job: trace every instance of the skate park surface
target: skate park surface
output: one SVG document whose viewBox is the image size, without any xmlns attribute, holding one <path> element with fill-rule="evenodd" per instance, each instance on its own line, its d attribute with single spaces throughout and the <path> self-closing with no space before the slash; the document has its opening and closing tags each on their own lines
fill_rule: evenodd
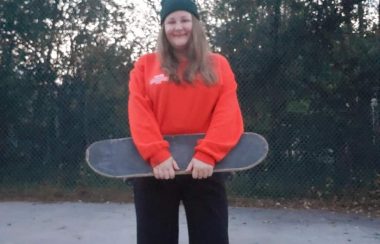
<svg viewBox="0 0 380 244">
<path fill-rule="evenodd" d="M 0 202 L 0 244 L 69 244 L 73 243 L 92 244 L 108 243 L 117 244 L 131 244 L 136 243 L 136 228 L 134 207 L 133 203 L 94 203 L 72 202 L 47 203 L 33 202 L 19 202 Z M 322 210 L 303 210 L 229 207 L 229 235 L 231 244 L 304 244 L 308 243 L 315 244 L 343 244 L 347 243 L 374 244 L 380 244 L 380 219 L 356 214 L 345 214 Z M 181 206 L 179 219 L 180 227 L 179 243 L 184 244 L 188 243 L 187 227 L 184 209 Z"/>
</svg>

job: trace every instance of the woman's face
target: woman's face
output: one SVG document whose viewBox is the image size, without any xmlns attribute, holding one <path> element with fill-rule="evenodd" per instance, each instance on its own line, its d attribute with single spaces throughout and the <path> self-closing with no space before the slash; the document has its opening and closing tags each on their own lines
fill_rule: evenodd
<svg viewBox="0 0 380 244">
<path fill-rule="evenodd" d="M 192 16 L 190 12 L 179 10 L 181 11 L 176 11 L 168 15 L 165 19 L 164 24 L 165 34 L 169 42 L 176 51 L 182 51 L 186 49 L 191 35 L 192 29 Z"/>
</svg>

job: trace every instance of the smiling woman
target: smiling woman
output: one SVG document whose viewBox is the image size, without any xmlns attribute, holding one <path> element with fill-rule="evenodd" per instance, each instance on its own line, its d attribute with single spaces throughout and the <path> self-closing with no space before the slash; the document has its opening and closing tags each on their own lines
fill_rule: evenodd
<svg viewBox="0 0 380 244">
<path fill-rule="evenodd" d="M 186 58 L 186 50 L 188 46 L 191 34 L 192 28 L 192 16 L 190 12 L 184 11 L 177 11 L 168 15 L 164 21 L 164 25 L 165 35 L 171 46 L 176 49 L 178 54 L 182 54 L 180 58 Z"/>
<path fill-rule="evenodd" d="M 182 75 L 183 81 L 191 84 L 197 72 L 203 76 L 203 81 L 207 84 L 212 84 L 216 83 L 217 78 L 211 63 L 209 46 L 204 29 L 199 19 L 197 11 L 192 8 L 187 6 L 189 11 L 178 10 L 168 14 L 168 12 L 161 12 L 162 24 L 159 34 L 157 46 L 157 50 L 160 60 L 162 68 L 175 83 L 180 83 L 177 70 L 178 60 L 185 61 L 189 61 L 187 66 Z M 171 7 L 174 11 L 181 6 L 175 5 L 177 8 Z"/>
<path fill-rule="evenodd" d="M 130 74 L 129 89 L 128 115 L 131 134 L 137 149 L 143 158 L 151 164 L 154 178 L 139 178 L 134 180 L 134 191 L 136 211 L 138 244 L 162 243 L 171 244 L 178 244 L 178 210 L 181 200 L 184 205 L 188 222 L 190 243 L 213 243 L 224 244 L 228 243 L 228 220 L 227 201 L 223 174 L 213 174 L 215 164 L 222 160 L 237 143 L 243 132 L 243 121 L 236 93 L 237 84 L 227 59 L 221 55 L 211 52 L 204 31 L 200 22 L 196 4 L 190 0 L 163 0 L 161 12 L 161 27 L 159 33 L 156 52 L 143 55 L 136 62 Z M 193 133 L 204 133 L 205 137 L 199 140 L 194 148 L 194 153 L 186 168 L 188 175 L 175 176 L 179 168 L 171 153 L 169 143 L 164 139 L 164 135 L 192 134 Z"/>
</svg>

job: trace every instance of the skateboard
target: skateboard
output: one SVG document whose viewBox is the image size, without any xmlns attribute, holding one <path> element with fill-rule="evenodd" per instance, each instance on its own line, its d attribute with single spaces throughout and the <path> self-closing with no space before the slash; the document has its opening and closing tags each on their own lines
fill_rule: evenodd
<svg viewBox="0 0 380 244">
<path fill-rule="evenodd" d="M 134 144 L 131 138 L 120 138 L 118 139 L 110 139 L 95 142 L 88 147 L 86 151 L 86 161 L 91 169 L 100 175 L 113 178 L 128 179 L 140 177 L 148 177 L 153 176 L 152 166 L 141 157 Z M 237 145 L 219 162 L 215 165 L 214 172 L 231 172 L 245 170 L 252 168 L 264 160 L 268 152 L 268 144 L 264 137 L 256 133 L 246 132 L 241 137 Z M 190 174 L 184 171 L 191 160 L 194 153 L 194 149 L 198 140 L 204 137 L 204 134 L 191 134 L 187 135 L 164 136 L 164 139 L 168 141 L 170 146 L 170 150 L 180 169 L 176 174 Z"/>
</svg>

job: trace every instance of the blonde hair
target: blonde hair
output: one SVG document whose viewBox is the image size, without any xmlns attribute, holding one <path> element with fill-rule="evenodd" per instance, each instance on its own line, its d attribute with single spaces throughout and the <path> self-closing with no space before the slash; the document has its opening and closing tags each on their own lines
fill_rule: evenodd
<svg viewBox="0 0 380 244">
<path fill-rule="evenodd" d="M 193 83 L 196 75 L 199 74 L 202 76 L 203 80 L 206 85 L 213 85 L 218 81 L 213 66 L 211 58 L 211 53 L 205 32 L 199 20 L 192 16 L 192 31 L 189 42 L 189 46 L 187 56 L 189 62 L 182 76 L 182 81 L 189 83 Z M 168 78 L 176 83 L 181 83 L 181 78 L 178 77 L 177 70 L 179 62 L 174 53 L 174 50 L 167 39 L 165 32 L 164 26 L 163 24 L 159 34 L 157 44 L 157 51 L 159 55 L 162 70 L 170 77 Z"/>
</svg>

